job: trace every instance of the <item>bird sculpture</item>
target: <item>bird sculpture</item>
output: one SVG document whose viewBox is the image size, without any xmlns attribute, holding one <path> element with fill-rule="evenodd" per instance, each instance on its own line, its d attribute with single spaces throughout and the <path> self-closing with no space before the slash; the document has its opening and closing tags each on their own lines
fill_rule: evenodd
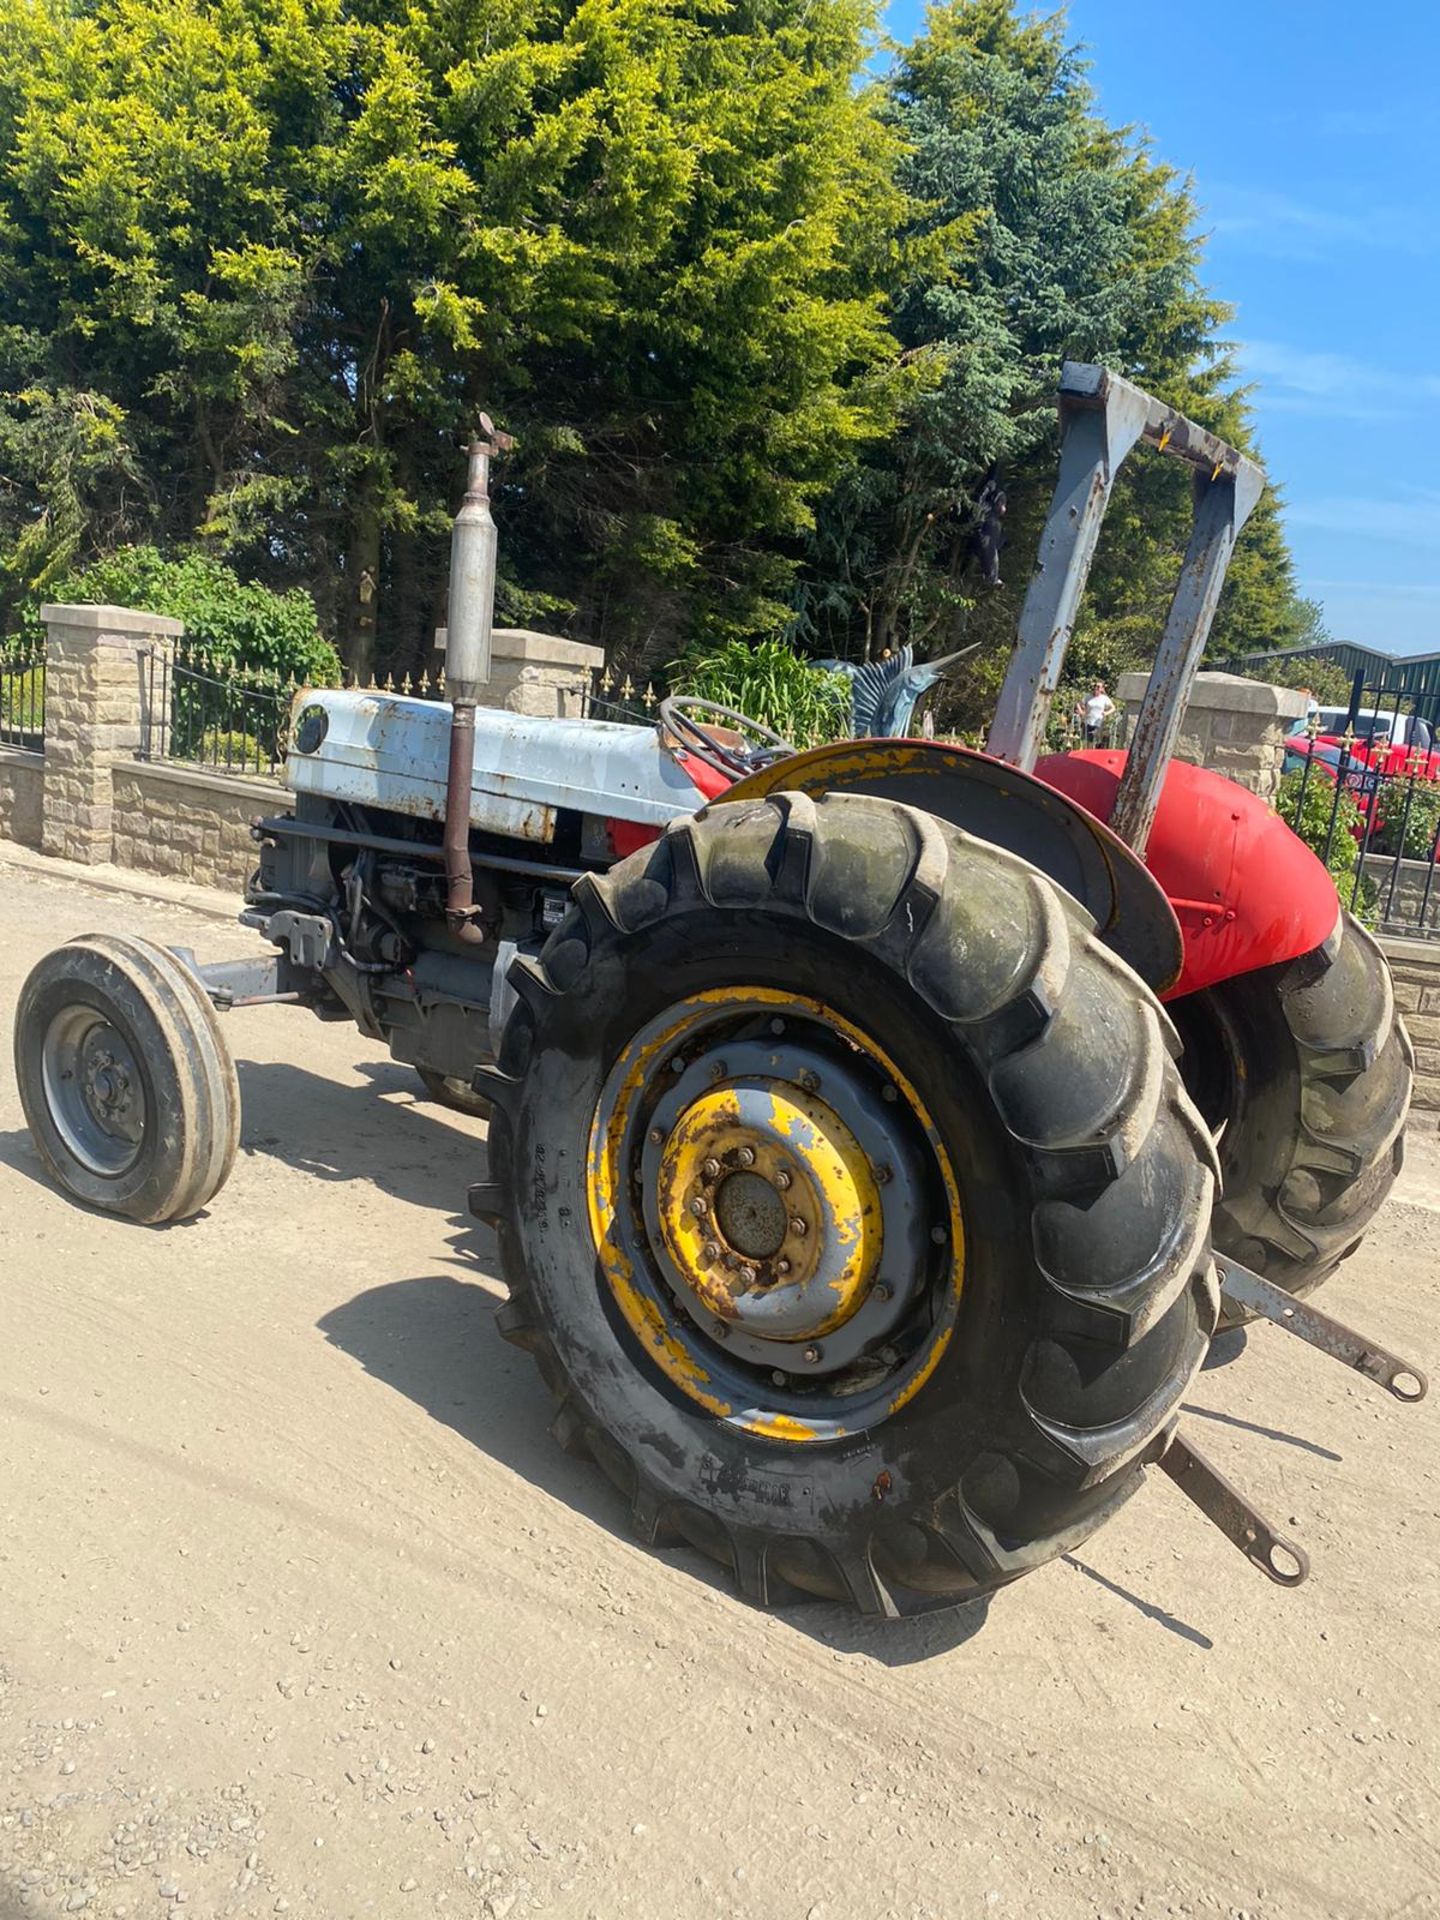
<svg viewBox="0 0 1440 1920">
<path fill-rule="evenodd" d="M 851 696 L 850 737 L 904 737 L 909 734 L 918 700 L 956 662 L 975 650 L 977 642 L 956 652 L 921 663 L 915 662 L 913 645 L 907 645 L 872 662 L 862 664 L 834 659 L 821 660 L 815 664 L 849 679 Z"/>
</svg>

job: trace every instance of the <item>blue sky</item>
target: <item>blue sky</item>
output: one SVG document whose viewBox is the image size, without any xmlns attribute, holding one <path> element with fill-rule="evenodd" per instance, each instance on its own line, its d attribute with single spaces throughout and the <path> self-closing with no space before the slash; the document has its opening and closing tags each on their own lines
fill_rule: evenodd
<svg viewBox="0 0 1440 1920">
<path fill-rule="evenodd" d="M 1101 110 L 1110 121 L 1147 127 L 1161 156 L 1193 176 L 1204 219 L 1208 284 L 1239 309 L 1231 333 L 1250 381 L 1265 464 L 1285 496 L 1285 516 L 1302 591 L 1321 601 L 1333 636 L 1398 652 L 1440 650 L 1440 0 L 1347 0 L 1210 0 L 1202 8 L 1165 0 L 1071 0 L 1071 37 L 1088 45 Z M 917 0 L 891 0 L 886 27 L 897 38 L 912 33 L 924 10 Z"/>
</svg>

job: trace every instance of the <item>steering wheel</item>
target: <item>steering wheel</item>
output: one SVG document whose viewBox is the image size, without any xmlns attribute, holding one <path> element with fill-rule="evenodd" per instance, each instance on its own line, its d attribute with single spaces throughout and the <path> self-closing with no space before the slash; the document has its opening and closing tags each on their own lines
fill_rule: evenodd
<svg viewBox="0 0 1440 1920">
<path fill-rule="evenodd" d="M 659 705 L 660 725 L 707 765 L 729 777 L 739 779 L 797 753 L 796 747 L 770 728 L 740 712 L 708 700 L 690 696 L 666 696 Z M 736 745 L 719 739 L 697 716 L 703 714 L 733 731 L 754 736 L 755 745 Z"/>
</svg>

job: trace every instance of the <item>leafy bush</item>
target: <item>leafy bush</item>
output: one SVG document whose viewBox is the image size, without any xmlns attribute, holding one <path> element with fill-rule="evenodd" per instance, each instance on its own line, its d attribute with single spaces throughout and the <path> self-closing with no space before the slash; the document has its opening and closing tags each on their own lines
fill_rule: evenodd
<svg viewBox="0 0 1440 1920">
<path fill-rule="evenodd" d="M 1303 767 L 1282 776 L 1276 809 L 1292 830 L 1325 864 L 1335 884 L 1341 902 L 1365 924 L 1373 924 L 1376 887 L 1370 879 L 1362 877 L 1356 893 L 1355 879 L 1365 827 L 1364 812 L 1350 793 L 1342 789 L 1336 809 L 1336 784 L 1329 776 L 1313 768 L 1307 782 Z M 1335 827 L 1331 836 L 1332 808 Z"/>
<path fill-rule="evenodd" d="M 758 720 L 801 748 L 843 738 L 848 730 L 851 691 L 843 677 L 813 665 L 781 641 L 770 639 L 751 644 L 735 639 L 712 651 L 685 656 L 667 669 L 672 692 L 711 700 Z"/>
<path fill-rule="evenodd" d="M 117 605 L 170 616 L 183 622 L 187 639 L 203 650 L 216 665 L 259 670 L 318 684 L 337 684 L 340 672 L 339 656 L 320 632 L 314 601 L 303 588 L 278 593 L 255 582 L 244 582 L 229 566 L 196 551 L 169 558 L 152 546 L 125 547 L 58 582 L 49 597 L 56 601 Z M 39 628 L 38 607 L 26 611 L 25 625 Z"/>
<path fill-rule="evenodd" d="M 4 671 L 4 656 L 0 653 L 0 723 L 14 728 L 37 729 L 43 710 L 43 668 L 31 667 L 22 672 L 8 673 Z"/>
<path fill-rule="evenodd" d="M 266 772 L 282 758 L 283 754 L 275 750 L 275 741 L 262 742 L 254 733 L 211 728 L 203 731 L 195 756 L 203 765 L 259 772 Z"/>
<path fill-rule="evenodd" d="M 1251 677 L 1284 688 L 1310 691 L 1320 704 L 1347 706 L 1351 696 L 1352 676 L 1335 662 L 1312 655 L 1300 655 L 1292 659 L 1276 658 L 1242 669 Z M 1230 662 L 1216 663 L 1228 669 Z"/>
<path fill-rule="evenodd" d="M 1400 850 L 1406 858 L 1428 860 L 1434 856 L 1437 835 L 1440 831 L 1440 782 L 1417 780 L 1407 800 L 1405 783 L 1397 781 L 1388 788 L 1384 807 L 1386 844 L 1392 846 L 1403 824 L 1403 843 Z"/>
</svg>

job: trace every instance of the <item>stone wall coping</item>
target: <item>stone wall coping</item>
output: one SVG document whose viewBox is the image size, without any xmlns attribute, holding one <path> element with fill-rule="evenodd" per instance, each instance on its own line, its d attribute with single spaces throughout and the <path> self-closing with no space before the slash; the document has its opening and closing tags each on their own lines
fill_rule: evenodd
<svg viewBox="0 0 1440 1920">
<path fill-rule="evenodd" d="M 0 744 L 0 766 L 8 766 L 43 773 L 45 766 L 45 758 L 42 752 Z"/>
<path fill-rule="evenodd" d="M 115 606 L 74 603 L 46 603 L 40 609 L 41 619 L 47 626 L 58 625 L 81 631 L 153 637 L 180 637 L 184 631 L 183 622 L 172 617 Z"/>
<path fill-rule="evenodd" d="M 1377 936 L 1382 950 L 1390 960 L 1410 964 L 1427 964 L 1434 967 L 1440 975 L 1440 941 L 1385 935 Z"/>
<path fill-rule="evenodd" d="M 1196 675 L 1187 704 L 1189 709 L 1212 709 L 1249 712 L 1288 719 L 1303 719 L 1308 704 L 1305 695 L 1297 689 L 1284 688 L 1229 673 L 1207 671 Z M 1148 686 L 1150 674 L 1141 672 L 1125 672 L 1119 678 L 1119 696 L 1122 703 L 1139 705 Z"/>
<path fill-rule="evenodd" d="M 605 652 L 603 648 L 559 636 L 550 635 L 531 630 L 496 627 L 492 633 L 492 657 L 497 660 L 514 661 L 531 665 L 565 666 L 588 671 L 604 668 Z M 436 648 L 443 652 L 447 636 L 447 628 L 436 628 Z"/>
<path fill-rule="evenodd" d="M 116 761 L 112 770 L 114 774 L 199 789 L 218 795 L 250 797 L 265 809 L 280 808 L 288 811 L 294 798 L 289 790 L 271 782 L 157 761 L 132 760 Z"/>
</svg>

